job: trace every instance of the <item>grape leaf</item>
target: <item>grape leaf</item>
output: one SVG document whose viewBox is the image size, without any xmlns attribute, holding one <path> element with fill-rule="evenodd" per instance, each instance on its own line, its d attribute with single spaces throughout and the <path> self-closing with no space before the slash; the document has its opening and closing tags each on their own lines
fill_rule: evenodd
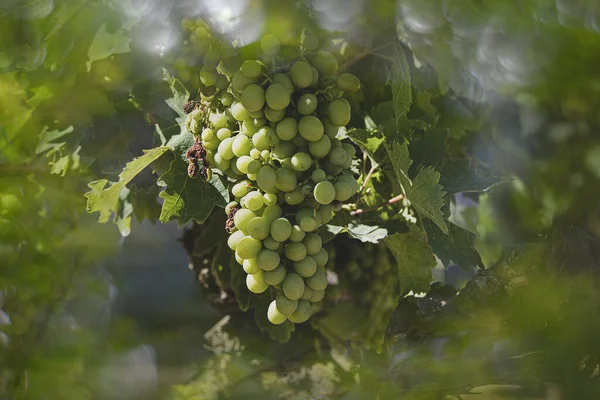
<svg viewBox="0 0 600 400">
<path fill-rule="evenodd" d="M 359 128 L 357 128 L 348 130 L 348 136 L 360 147 L 365 151 L 372 157 L 374 157 L 374 155 L 384 141 L 385 138 L 377 137 L 375 133 Z"/>
<path fill-rule="evenodd" d="M 121 191 L 133 178 L 168 151 L 172 149 L 168 147 L 164 146 L 148 150 L 146 150 L 144 155 L 129 162 L 119 176 L 119 181 L 111 185 L 106 190 L 105 188 L 109 182 L 107 179 L 103 179 L 91 182 L 88 185 L 91 191 L 86 193 L 87 203 L 87 211 L 91 213 L 96 212 L 100 212 L 100 216 L 99 221 L 103 223 L 109 221 L 111 215 L 117 208 Z"/>
<path fill-rule="evenodd" d="M 184 110 L 184 105 L 188 100 L 190 96 L 189 91 L 185 87 L 178 79 L 174 77 L 165 69 L 163 69 L 163 80 L 168 83 L 171 89 L 173 96 L 165 101 L 184 121 L 186 116 Z M 179 117 L 178 120 L 179 123 Z"/>
<path fill-rule="evenodd" d="M 77 146 L 74 151 L 67 150 L 67 141 L 56 141 L 63 137 L 72 133 L 74 130 L 73 125 L 63 130 L 57 130 L 49 131 L 47 127 L 40 133 L 38 142 L 35 153 L 37 155 L 46 152 L 46 157 L 50 159 L 49 164 L 51 167 L 51 173 L 64 176 L 69 169 L 76 170 L 80 167 L 80 154 L 81 146 Z"/>
<path fill-rule="evenodd" d="M 108 57 L 114 54 L 123 54 L 131 51 L 129 44 L 130 44 L 131 39 L 125 35 L 125 31 L 123 29 L 119 29 L 112 33 L 108 33 L 106 29 L 106 24 L 103 24 L 98 30 L 88 51 L 88 60 L 86 64 L 87 70 L 89 72 L 94 61 L 100 60 Z"/>
<path fill-rule="evenodd" d="M 440 182 L 447 191 L 452 194 L 468 191 L 471 192 L 480 192 L 484 191 L 498 182 L 502 181 L 501 177 L 488 174 L 485 174 L 472 165 L 472 161 L 466 158 L 455 160 L 448 160 L 440 169 L 441 175 Z"/>
<path fill-rule="evenodd" d="M 187 169 L 187 164 L 175 157 L 171 163 L 169 170 L 159 178 L 159 185 L 167 187 L 160 193 L 160 197 L 164 200 L 159 220 L 164 223 L 176 219 L 181 228 L 190 221 L 194 220 L 198 223 L 204 222 L 211 213 L 215 206 L 224 207 L 230 199 L 227 190 L 217 175 L 213 175 L 211 181 L 207 183 L 198 178 L 193 179 L 188 176 Z"/>
<path fill-rule="evenodd" d="M 465 270 L 469 270 L 475 267 L 483 265 L 479 254 L 475 247 L 475 241 L 476 235 L 457 225 L 451 222 L 448 222 L 449 231 L 448 235 L 444 235 L 430 220 L 424 220 L 423 224 L 428 236 L 430 246 L 437 257 L 448 267 L 451 261 L 458 265 Z"/>
<path fill-rule="evenodd" d="M 386 237 L 384 241 L 394 256 L 398 264 L 398 271 L 401 296 L 406 295 L 409 291 L 420 292 L 428 292 L 432 278 L 432 270 L 436 265 L 436 260 L 430 246 L 429 246 L 425 232 L 414 229 L 408 234 L 396 234 Z"/>
<path fill-rule="evenodd" d="M 412 102 L 411 81 L 409 68 L 405 53 L 400 43 L 395 43 L 394 48 L 394 52 L 392 64 L 386 83 L 386 85 L 391 86 L 392 92 L 394 111 L 396 122 L 409 111 Z"/>
<path fill-rule="evenodd" d="M 408 175 L 408 171 L 413 162 L 409 157 L 408 147 L 405 143 L 401 144 L 394 142 L 391 148 L 387 149 L 390 160 L 398 182 L 402 188 L 404 194 L 419 214 L 432 220 L 444 233 L 448 234 L 448 229 L 441 208 L 444 203 L 444 197 L 445 193 L 439 184 L 440 174 L 431 167 L 426 167 L 419 170 L 414 179 L 411 180 Z"/>
<path fill-rule="evenodd" d="M 351 223 L 346 228 L 349 236 L 362 242 L 378 243 L 380 240 L 385 238 L 388 234 L 388 230 L 379 226 L 373 226 L 355 223 Z"/>
</svg>

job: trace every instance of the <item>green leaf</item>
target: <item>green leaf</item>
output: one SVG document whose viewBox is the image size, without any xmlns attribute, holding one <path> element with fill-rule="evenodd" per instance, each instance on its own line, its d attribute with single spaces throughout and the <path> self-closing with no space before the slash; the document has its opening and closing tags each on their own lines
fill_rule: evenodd
<svg viewBox="0 0 600 400">
<path fill-rule="evenodd" d="M 284 343 L 289 341 L 292 333 L 295 329 L 295 324 L 287 320 L 282 324 L 278 325 L 274 325 L 267 319 L 267 312 L 269 305 L 272 301 L 269 295 L 266 292 L 257 296 L 255 294 L 254 299 L 256 304 L 254 312 L 254 318 L 257 325 L 262 332 L 267 332 L 272 339 Z"/>
<path fill-rule="evenodd" d="M 365 151 L 372 157 L 374 157 L 374 155 L 384 141 L 384 138 L 378 137 L 376 133 L 368 131 L 365 129 L 358 128 L 354 128 L 347 131 L 348 135 L 359 147 Z"/>
<path fill-rule="evenodd" d="M 175 135 L 171 137 L 167 143 L 167 146 L 171 147 L 174 151 L 182 160 L 187 162 L 186 154 L 188 149 L 193 145 L 195 139 L 193 134 L 187 131 L 188 130 L 184 130 L 179 134 Z"/>
<path fill-rule="evenodd" d="M 131 39 L 125 35 L 125 31 L 123 29 L 119 29 L 112 33 L 108 33 L 106 29 L 106 24 L 103 24 L 98 30 L 88 51 L 88 61 L 86 65 L 89 73 L 91 68 L 91 64 L 95 61 L 103 59 L 115 54 L 123 54 L 131 51 L 129 44 L 130 44 Z"/>
<path fill-rule="evenodd" d="M 461 192 L 481 192 L 485 191 L 492 186 L 502 181 L 502 177 L 487 174 L 475 167 L 471 159 L 466 158 L 455 160 L 448 160 L 440 169 L 441 176 L 440 182 L 448 193 L 453 194 Z"/>
<path fill-rule="evenodd" d="M 105 179 L 94 181 L 88 184 L 91 190 L 84 195 L 87 199 L 87 211 L 91 213 L 96 212 L 100 212 L 100 222 L 107 222 L 110 218 L 111 214 L 116 211 L 119 201 L 119 195 L 124 187 L 143 170 L 163 155 L 163 154 L 171 149 L 165 146 L 145 151 L 144 155 L 129 162 L 119 176 L 119 181 L 111 185 L 105 189 L 109 181 Z"/>
<path fill-rule="evenodd" d="M 445 235 L 429 220 L 424 220 L 423 224 L 428 236 L 430 246 L 437 257 L 448 267 L 451 261 L 458 265 L 465 270 L 469 270 L 475 267 L 483 265 L 479 254 L 475 247 L 476 235 L 457 225 L 448 221 L 449 234 Z"/>
<path fill-rule="evenodd" d="M 351 238 L 359 240 L 363 242 L 377 243 L 383 239 L 388 235 L 388 230 L 379 226 L 373 226 L 355 223 L 352 223 L 347 226 L 347 230 L 348 234 Z"/>
<path fill-rule="evenodd" d="M 173 220 L 177 220 L 180 227 L 182 227 L 190 221 L 194 220 L 199 223 L 205 222 L 215 206 L 224 207 L 230 199 L 227 190 L 218 176 L 214 174 L 210 182 L 205 182 L 198 178 L 190 178 L 187 173 L 187 164 L 183 162 L 178 158 L 174 158 L 168 171 L 159 178 L 159 185 L 167 187 L 159 194 L 164 200 L 159 220 L 164 223 Z"/>
<path fill-rule="evenodd" d="M 408 177 L 408 171 L 413 162 L 409 157 L 408 147 L 405 143 L 401 144 L 394 142 L 391 148 L 387 149 L 394 172 L 404 194 L 411 204 L 421 216 L 431 219 L 444 233 L 448 234 L 448 229 L 441 208 L 444 203 L 444 197 L 445 193 L 439 184 L 440 174 L 431 167 L 421 168 L 413 180 Z"/>
<path fill-rule="evenodd" d="M 400 294 L 403 296 L 412 290 L 417 293 L 428 291 L 432 278 L 432 270 L 436 265 L 436 260 L 430 246 L 429 246 L 425 232 L 414 229 L 408 234 L 396 234 L 386 237 L 384 241 L 394 256 L 398 264 L 398 270 L 400 289 Z"/>
<path fill-rule="evenodd" d="M 392 65 L 386 83 L 387 85 L 391 86 L 393 99 L 394 113 L 396 122 L 409 111 L 412 102 L 411 81 L 409 68 L 405 53 L 400 43 L 396 42 L 394 46 L 394 52 Z"/>
<path fill-rule="evenodd" d="M 168 83 L 171 89 L 173 96 L 165 101 L 180 117 L 181 117 L 185 120 L 184 106 L 187 102 L 190 96 L 189 92 L 185 87 L 178 79 L 174 77 L 165 69 L 163 69 L 163 80 Z"/>
</svg>

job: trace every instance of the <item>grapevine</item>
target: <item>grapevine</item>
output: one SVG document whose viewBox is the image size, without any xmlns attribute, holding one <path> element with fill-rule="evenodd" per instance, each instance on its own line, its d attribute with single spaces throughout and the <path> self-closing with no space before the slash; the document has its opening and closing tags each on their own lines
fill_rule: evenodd
<svg viewBox="0 0 600 400">
<path fill-rule="evenodd" d="M 234 253 L 237 262 L 247 275 L 246 286 L 252 293 L 259 294 L 271 289 L 272 298 L 267 315 L 270 322 L 276 325 L 289 321 L 299 324 L 307 321 L 325 295 L 325 290 L 328 285 L 326 267 L 329 257 L 316 230 L 331 220 L 335 212 L 358 191 L 357 181 L 351 169 L 356 150 L 352 143 L 338 139 L 338 134 L 351 120 L 351 108 L 343 93 L 359 91 L 360 83 L 357 77 L 348 73 L 337 75 L 338 61 L 330 52 L 302 47 L 300 57 L 275 67 L 268 67 L 262 61 L 250 59 L 243 61 L 230 53 L 218 62 L 212 60 L 220 50 L 210 50 L 211 63 L 205 62 L 200 73 L 200 100 L 186 104 L 186 128 L 196 136 L 194 146 L 188 151 L 189 169 L 192 178 L 199 174 L 205 180 L 210 179 L 210 169 L 229 178 L 233 200 L 225 209 L 228 218 L 225 229 L 230 233 L 227 245 Z M 265 55 L 273 56 L 279 46 L 270 39 L 261 41 Z"/>
</svg>

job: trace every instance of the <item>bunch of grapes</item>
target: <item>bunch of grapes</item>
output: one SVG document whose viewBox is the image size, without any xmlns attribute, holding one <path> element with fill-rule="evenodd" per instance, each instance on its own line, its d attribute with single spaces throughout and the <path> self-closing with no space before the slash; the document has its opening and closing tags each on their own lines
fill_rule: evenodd
<svg viewBox="0 0 600 400">
<path fill-rule="evenodd" d="M 233 182 L 231 192 L 236 199 L 225 208 L 229 218 L 226 227 L 231 234 L 227 243 L 235 253 L 235 258 L 247 274 L 246 284 L 251 293 L 264 293 L 271 285 L 277 295 L 268 308 L 268 319 L 274 324 L 281 324 L 287 320 L 296 323 L 305 322 L 314 310 L 313 304 L 323 300 L 328 282 L 325 266 L 329 257 L 316 230 L 331 220 L 335 212 L 358 191 L 358 184 L 350 169 L 356 151 L 355 147 L 336 138 L 340 129 L 350 122 L 351 106 L 343 97 L 344 92 L 357 92 L 361 86 L 358 78 L 348 72 L 337 76 L 338 62 L 335 56 L 325 51 L 308 51 L 305 46 L 302 56 L 270 71 L 258 60 L 241 61 L 234 56 L 218 59 L 204 58 L 204 65 L 200 73 L 202 101 L 189 103 L 187 128 L 201 138 L 200 142 L 210 167 L 228 176 Z M 278 48 L 272 40 L 263 40 L 263 49 Z M 225 79 L 228 85 L 218 85 Z"/>
</svg>

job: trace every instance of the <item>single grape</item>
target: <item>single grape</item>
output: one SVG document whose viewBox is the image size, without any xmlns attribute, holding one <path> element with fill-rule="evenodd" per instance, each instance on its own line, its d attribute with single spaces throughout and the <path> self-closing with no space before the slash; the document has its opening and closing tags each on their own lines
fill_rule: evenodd
<svg viewBox="0 0 600 400">
<path fill-rule="evenodd" d="M 250 183 L 247 181 L 241 181 L 237 183 L 232 187 L 232 194 L 236 197 L 241 197 L 245 196 L 248 192 L 249 191 Z"/>
<path fill-rule="evenodd" d="M 295 146 L 299 148 L 303 148 L 303 149 L 307 147 L 309 142 L 301 136 L 299 135 L 298 135 L 293 138 L 292 142 Z"/>
<path fill-rule="evenodd" d="M 259 170 L 257 174 L 257 183 L 261 190 L 268 193 L 276 193 L 277 191 L 275 184 L 277 176 L 275 171 L 271 167 L 267 166 L 262 166 Z"/>
<path fill-rule="evenodd" d="M 357 92 L 360 88 L 360 81 L 355 75 L 348 73 L 344 73 L 339 76 L 336 81 L 336 85 L 338 89 L 348 92 Z"/>
<path fill-rule="evenodd" d="M 296 146 L 290 141 L 282 141 L 277 145 L 276 145 L 272 152 L 273 155 L 280 159 L 284 159 L 293 156 L 296 150 Z"/>
<path fill-rule="evenodd" d="M 298 99 L 297 104 L 297 109 L 300 114 L 304 115 L 308 115 L 314 113 L 317 107 L 318 102 L 317 98 L 314 94 L 310 93 L 305 93 Z"/>
<path fill-rule="evenodd" d="M 275 286 L 283 282 L 287 274 L 286 268 L 280 265 L 274 269 L 270 271 L 265 271 L 264 274 L 264 279 L 267 284 Z"/>
<path fill-rule="evenodd" d="M 287 89 L 290 95 L 293 93 L 294 89 L 294 85 L 291 79 L 286 75 L 282 73 L 276 73 L 272 78 L 273 82 L 283 84 Z"/>
<path fill-rule="evenodd" d="M 287 258 L 292 261 L 299 261 L 306 257 L 306 250 L 305 246 L 301 243 L 287 243 L 284 249 L 284 253 Z M 239 247 L 239 242 L 238 245 Z"/>
<path fill-rule="evenodd" d="M 312 58 L 312 63 L 319 73 L 326 75 L 335 75 L 338 69 L 338 62 L 334 55 L 326 51 L 321 50 L 316 53 Z"/>
<path fill-rule="evenodd" d="M 293 267 L 295 272 L 302 277 L 307 278 L 312 276 L 315 272 L 317 268 L 316 263 L 313 258 L 309 257 L 305 257 L 303 260 L 297 261 L 293 263 Z"/>
<path fill-rule="evenodd" d="M 283 293 L 288 299 L 293 300 L 297 300 L 303 295 L 305 285 L 304 281 L 301 276 L 295 273 L 288 273 L 285 278 L 282 284 Z"/>
<path fill-rule="evenodd" d="M 256 181 L 257 175 L 258 174 L 254 174 L 251 173 L 247 174 L 247 178 L 251 181 Z"/>
<path fill-rule="evenodd" d="M 247 227 L 248 224 L 250 220 L 256 217 L 256 213 L 250 210 L 242 208 L 243 209 L 238 210 L 234 216 L 234 223 L 235 227 L 236 227 L 242 231 L 246 231 Z"/>
<path fill-rule="evenodd" d="M 323 158 L 327 156 L 330 152 L 331 148 L 331 143 L 329 137 L 324 134 L 319 140 L 308 143 L 308 147 L 310 154 L 316 158 Z"/>
<path fill-rule="evenodd" d="M 265 102 L 265 92 L 263 88 L 256 84 L 251 84 L 244 89 L 241 96 L 241 101 L 245 108 L 249 111 L 258 111 L 264 106 Z"/>
<path fill-rule="evenodd" d="M 324 290 L 327 286 L 327 276 L 325 268 L 322 267 L 318 267 L 314 274 L 310 277 L 306 279 L 306 284 L 312 289 L 316 291 L 319 290 Z"/>
<path fill-rule="evenodd" d="M 349 103 L 344 99 L 337 99 L 328 104 L 328 116 L 331 121 L 334 125 L 341 126 L 348 124 L 351 118 L 351 108 Z"/>
<path fill-rule="evenodd" d="M 353 161 L 351 156 L 347 154 L 346 161 L 341 166 L 343 170 L 348 170 L 350 169 L 352 165 L 352 161 Z"/>
<path fill-rule="evenodd" d="M 287 317 L 291 322 L 296 323 L 301 323 L 305 322 L 309 319 L 312 310 L 309 301 L 300 300 L 297 307 L 296 311 Z"/>
<path fill-rule="evenodd" d="M 333 217 L 334 216 L 333 211 L 333 207 L 329 204 L 325 205 L 320 205 L 318 209 L 317 208 L 317 212 L 321 218 L 321 223 L 323 224 L 327 224 Z"/>
<path fill-rule="evenodd" d="M 248 259 L 257 257 L 261 253 L 262 245 L 261 241 L 255 239 L 249 236 L 246 236 L 239 241 L 236 247 L 236 253 L 243 259 Z"/>
<path fill-rule="evenodd" d="M 303 61 L 296 61 L 292 66 L 290 70 L 290 77 L 293 82 L 295 86 L 301 89 L 310 86 L 312 82 L 312 75 L 311 66 L 307 62 Z"/>
<path fill-rule="evenodd" d="M 254 159 L 256 160 L 260 159 L 260 156 L 261 150 L 260 150 L 256 148 L 252 148 L 250 151 L 249 155 Z M 252 137 L 253 144 L 254 146 L 254 138 L 256 135 L 256 134 Z"/>
<path fill-rule="evenodd" d="M 297 205 L 301 203 L 304 200 L 305 196 L 302 192 L 302 188 L 297 186 L 293 191 L 285 193 L 285 197 L 284 198 L 286 203 L 292 205 Z"/>
<path fill-rule="evenodd" d="M 316 50 L 319 45 L 319 41 L 317 37 L 314 35 L 305 31 L 304 31 L 301 38 L 301 42 L 303 46 L 306 50 L 312 51 Z"/>
<path fill-rule="evenodd" d="M 226 215 L 230 215 L 229 214 L 233 208 L 239 207 L 239 203 L 236 201 L 230 201 L 225 208 L 225 211 Z"/>
<path fill-rule="evenodd" d="M 335 192 L 335 200 L 341 201 L 345 201 L 347 200 L 354 194 L 350 185 L 344 182 L 337 182 L 334 184 Z"/>
<path fill-rule="evenodd" d="M 271 34 L 267 34 L 262 37 L 260 42 L 261 48 L 266 55 L 274 55 L 278 52 L 280 47 L 280 43 L 279 39 L 275 36 Z"/>
<path fill-rule="evenodd" d="M 352 158 L 354 157 L 356 153 L 356 149 L 352 144 L 348 143 L 342 143 L 342 146 L 350 158 Z"/>
<path fill-rule="evenodd" d="M 200 81 L 206 86 L 214 86 L 217 81 L 218 76 L 217 72 L 213 69 L 207 68 L 207 66 L 206 65 L 201 68 L 199 75 Z"/>
<path fill-rule="evenodd" d="M 272 222 L 282 216 L 282 208 L 275 204 L 276 205 L 268 206 L 263 210 L 263 216 L 267 218 L 268 220 Z"/>
<path fill-rule="evenodd" d="M 221 60 L 218 65 L 217 67 L 217 71 L 226 76 L 231 77 L 238 71 L 238 68 L 232 68 L 228 63 L 223 60 Z"/>
<path fill-rule="evenodd" d="M 307 232 L 311 232 L 317 229 L 318 226 L 316 220 L 312 217 L 305 217 L 299 221 L 299 225 L 303 231 Z"/>
<path fill-rule="evenodd" d="M 296 171 L 293 169 L 292 160 L 291 162 L 292 158 L 291 157 L 287 157 L 282 160 L 281 161 L 281 167 L 293 170 Z"/>
<path fill-rule="evenodd" d="M 240 257 L 239 256 L 237 253 L 234 253 L 234 257 L 236 261 L 239 265 L 242 265 L 244 260 Z"/>
<path fill-rule="evenodd" d="M 328 204 L 332 202 L 335 198 L 335 190 L 334 185 L 330 183 L 332 182 L 326 181 L 321 182 L 317 183 L 314 189 L 314 197 L 317 202 L 321 204 Z"/>
<path fill-rule="evenodd" d="M 322 121 L 324 128 L 324 134 L 331 139 L 334 139 L 337 135 L 340 129 L 339 127 L 333 124 L 329 118 L 324 118 Z"/>
<path fill-rule="evenodd" d="M 267 150 L 269 149 L 269 141 L 266 130 L 259 130 L 259 131 L 255 133 L 252 137 L 252 142 L 255 148 L 260 151 Z"/>
<path fill-rule="evenodd" d="M 226 128 L 222 128 L 218 130 L 216 134 L 217 138 L 221 141 L 232 136 L 232 133 L 230 129 Z"/>
<path fill-rule="evenodd" d="M 316 169 L 312 172 L 311 177 L 311 178 L 314 183 L 318 183 L 325 180 L 326 178 L 326 174 L 324 170 L 320 169 Z"/>
<path fill-rule="evenodd" d="M 219 153 L 215 153 L 213 157 L 214 165 L 212 166 L 214 166 L 222 171 L 223 171 L 227 170 L 230 166 L 231 162 L 231 160 L 227 160 L 222 157 Z"/>
<path fill-rule="evenodd" d="M 249 79 L 253 79 L 253 80 L 259 77 L 260 76 L 262 67 L 261 66 L 257 61 L 253 60 L 246 60 L 242 65 L 241 69 L 240 70 L 245 77 Z"/>
<path fill-rule="evenodd" d="M 231 250 L 235 251 L 238 244 L 240 240 L 246 236 L 241 230 L 240 230 L 233 232 L 229 237 L 227 241 L 228 246 Z"/>
<path fill-rule="evenodd" d="M 243 260 L 242 265 L 242 266 L 244 270 L 247 274 L 255 274 L 261 271 L 260 266 L 259 268 L 258 262 L 256 258 L 252 258 L 254 259 L 249 259 Z"/>
<path fill-rule="evenodd" d="M 233 103 L 234 99 L 231 93 L 228 93 L 226 92 L 221 95 L 221 99 L 220 100 L 221 104 L 227 107 L 231 106 Z"/>
<path fill-rule="evenodd" d="M 220 75 L 217 76 L 217 80 L 215 84 L 215 88 L 219 90 L 224 90 L 228 88 L 229 84 L 229 82 L 226 76 L 218 74 Z"/>
<path fill-rule="evenodd" d="M 264 248 L 258 255 L 258 264 L 261 269 L 265 271 L 270 271 L 274 269 L 278 266 L 280 262 L 280 258 L 279 254 L 275 251 L 269 250 Z M 239 248 L 239 242 L 238 245 Z"/>
<path fill-rule="evenodd" d="M 285 168 L 279 168 L 276 172 L 276 187 L 280 190 L 284 192 L 289 192 L 295 189 L 297 185 L 297 180 L 296 176 L 293 171 Z"/>
<path fill-rule="evenodd" d="M 331 163 L 337 166 L 339 166 L 343 165 L 346 161 L 348 156 L 342 147 L 335 147 L 337 148 L 332 148 L 329 154 L 329 158 L 328 158 Z"/>
<path fill-rule="evenodd" d="M 287 316 L 293 313 L 297 308 L 298 304 L 298 300 L 292 300 L 286 297 L 284 293 L 279 293 L 276 298 L 276 302 L 277 308 L 281 313 Z"/>
<path fill-rule="evenodd" d="M 278 136 L 281 140 L 288 141 L 294 139 L 296 136 L 298 131 L 297 120 L 294 118 L 289 117 L 284 119 L 278 123 L 276 128 L 276 132 Z"/>
<path fill-rule="evenodd" d="M 292 165 L 295 170 L 300 171 L 304 171 L 308 170 L 311 166 L 313 162 L 313 161 L 309 154 L 302 152 L 301 152 L 294 154 L 292 157 Z"/>
<path fill-rule="evenodd" d="M 234 139 L 232 146 L 232 151 L 235 156 L 240 157 L 246 155 L 248 155 L 252 147 L 252 143 L 250 139 L 244 135 L 237 135 Z"/>
<path fill-rule="evenodd" d="M 281 313 L 279 311 L 276 306 L 276 302 L 272 301 L 268 307 L 267 316 L 268 319 L 272 324 L 277 325 L 283 324 L 287 319 L 287 317 Z"/>
<path fill-rule="evenodd" d="M 225 114 L 223 113 L 211 113 L 209 117 L 209 122 L 213 125 L 213 129 L 217 130 L 223 128 L 227 126 L 227 119 Z"/>
<path fill-rule="evenodd" d="M 312 295 L 309 301 L 313 303 L 319 302 L 320 301 L 324 298 L 325 294 L 325 290 L 314 290 Z"/>
<path fill-rule="evenodd" d="M 234 73 L 232 78 L 231 85 L 233 89 L 241 93 L 245 88 L 254 82 L 254 80 L 248 78 L 243 75 L 241 71 L 239 71 Z"/>
<path fill-rule="evenodd" d="M 230 138 L 225 138 L 219 145 L 217 151 L 220 157 L 221 157 L 225 160 L 231 160 L 234 156 L 232 149 L 232 147 L 234 139 L 229 137 Z"/>
<path fill-rule="evenodd" d="M 289 105 L 290 101 L 290 95 L 287 88 L 283 84 L 279 83 L 273 83 L 267 88 L 265 96 L 267 105 L 274 110 L 283 110 Z"/>
<path fill-rule="evenodd" d="M 249 221 L 247 228 L 247 233 L 253 238 L 258 240 L 262 240 L 266 239 L 269 235 L 270 231 L 270 222 L 267 218 L 260 216 L 262 217 L 256 217 Z"/>
<path fill-rule="evenodd" d="M 262 163 L 260 161 L 253 159 L 247 163 L 247 172 L 244 173 L 249 174 L 253 174 L 257 173 L 260 168 L 262 167 Z M 244 156 L 242 157 L 246 157 L 248 156 Z"/>
<path fill-rule="evenodd" d="M 340 175 L 337 178 L 337 182 L 344 182 L 348 184 L 352 188 L 352 192 L 355 193 L 357 192 L 359 187 L 358 186 L 357 180 L 350 174 L 345 173 Z"/>
<path fill-rule="evenodd" d="M 319 73 L 316 68 L 315 68 L 311 66 L 312 77 L 312 81 L 310 86 L 317 86 L 317 85 L 319 81 Z"/>
<path fill-rule="evenodd" d="M 312 289 L 305 285 L 305 289 L 303 294 L 300 300 L 304 300 L 309 301 L 311 298 L 315 291 L 312 290 Z"/>
<path fill-rule="evenodd" d="M 287 218 L 278 218 L 271 223 L 270 232 L 272 238 L 278 242 L 284 242 L 291 236 L 292 228 L 291 224 Z"/>
<path fill-rule="evenodd" d="M 304 238 L 306 233 L 297 225 L 293 225 L 292 227 L 292 231 L 289 237 L 290 241 L 297 243 L 297 242 L 301 242 Z"/>
<path fill-rule="evenodd" d="M 266 119 L 271 122 L 277 122 L 281 120 L 285 117 L 286 113 L 286 109 L 279 110 L 275 110 L 271 109 L 267 104 L 264 109 L 264 114 Z M 286 90 L 288 90 L 287 87 Z"/>
<path fill-rule="evenodd" d="M 268 284 L 264 280 L 263 272 L 261 271 L 254 274 L 248 274 L 246 278 L 246 284 L 248 289 L 253 293 L 258 294 L 262 293 L 267 290 Z"/>
<path fill-rule="evenodd" d="M 276 240 L 269 236 L 263 242 L 264 247 L 270 250 L 277 251 L 280 247 L 280 242 L 276 241 Z"/>
<path fill-rule="evenodd" d="M 264 131 L 267 136 L 270 148 L 271 147 L 277 146 L 280 142 L 280 140 L 276 133 L 275 129 L 271 127 L 265 127 L 261 128 L 261 131 Z"/>
<path fill-rule="evenodd" d="M 212 141 L 215 137 L 214 131 L 213 130 L 209 128 L 205 128 L 202 132 L 201 137 L 203 142 L 207 142 Z"/>
<path fill-rule="evenodd" d="M 306 115 L 301 118 L 298 124 L 298 131 L 301 136 L 305 139 L 309 141 L 317 141 L 323 136 L 324 132 L 324 127 L 321 121 L 316 117 L 312 115 Z"/>
<path fill-rule="evenodd" d="M 230 160 L 231 161 L 230 165 L 230 169 L 229 171 L 231 172 L 239 178 L 241 178 L 243 174 L 237 167 L 237 160 L 235 157 Z"/>
<path fill-rule="evenodd" d="M 322 246 L 322 241 L 321 237 L 317 234 L 313 233 L 307 233 L 303 241 L 302 242 L 305 246 L 307 251 L 307 255 L 315 255 L 321 250 Z"/>
</svg>

